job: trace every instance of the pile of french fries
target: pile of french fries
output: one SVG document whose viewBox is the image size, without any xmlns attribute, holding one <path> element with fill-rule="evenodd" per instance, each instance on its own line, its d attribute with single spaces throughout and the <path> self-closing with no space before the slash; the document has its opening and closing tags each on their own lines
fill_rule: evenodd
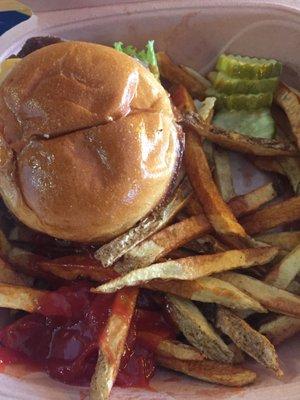
<svg viewBox="0 0 300 400">
<path fill-rule="evenodd" d="M 155 339 L 158 344 L 156 350 L 157 364 L 204 381 L 230 386 L 244 386 L 255 381 L 256 373 L 242 366 L 246 354 L 281 378 L 283 374 L 275 347 L 300 331 L 300 231 L 291 229 L 291 224 L 300 219 L 300 97 L 296 91 L 281 83 L 275 95 L 275 101 L 287 116 L 292 134 L 273 140 L 251 138 L 235 132 L 228 132 L 213 125 L 214 98 L 205 98 L 205 91 L 211 83 L 188 67 L 175 65 L 165 53 L 158 53 L 160 75 L 173 85 L 172 94 L 173 101 L 181 113 L 180 121 L 186 136 L 183 178 L 169 202 L 157 209 L 126 233 L 99 248 L 95 253 L 95 261 L 87 268 L 79 262 L 71 268 L 57 260 L 48 260 L 17 245 L 26 234 L 15 229 L 8 237 L 1 231 L 0 240 L 1 255 L 0 268 L 0 307 L 21 310 L 31 313 L 38 312 L 38 302 L 45 292 L 32 287 L 34 277 L 65 281 L 85 279 L 95 282 L 93 293 L 116 293 L 111 314 L 99 339 L 99 356 L 90 391 L 90 399 L 107 399 L 114 384 L 140 288 L 151 290 L 154 298 L 161 309 L 166 311 L 185 339 L 177 341 L 155 338 L 155 333 L 147 332 L 142 333 L 144 341 Z M 276 179 L 248 193 L 236 196 L 227 149 L 242 153 L 260 169 L 276 174 Z M 284 196 L 277 176 L 283 176 L 290 184 L 290 194 Z M 252 327 L 248 320 L 254 321 L 257 316 L 260 324 Z M 196 109 L 194 99 L 202 100 L 200 109 Z M 119 308 L 126 309 L 126 315 L 118 314 Z"/>
</svg>

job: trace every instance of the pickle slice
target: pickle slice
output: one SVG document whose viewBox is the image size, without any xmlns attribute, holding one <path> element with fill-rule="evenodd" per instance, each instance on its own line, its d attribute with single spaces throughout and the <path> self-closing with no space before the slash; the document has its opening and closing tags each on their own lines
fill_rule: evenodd
<svg viewBox="0 0 300 400">
<path fill-rule="evenodd" d="M 223 72 L 231 77 L 235 78 L 258 79 L 262 79 L 274 77 L 279 77 L 282 69 L 282 64 L 276 60 L 272 59 L 261 59 L 248 57 L 244 57 L 239 55 L 229 55 L 221 54 L 218 59 L 216 66 L 217 71 Z"/>
<path fill-rule="evenodd" d="M 277 86 L 279 81 L 277 77 L 268 78 L 264 79 L 248 79 L 232 78 L 227 75 L 223 72 L 212 71 L 208 76 L 212 83 L 215 89 L 221 92 L 228 94 L 235 94 L 239 93 L 244 94 L 256 94 L 268 92 L 274 92 Z"/>
<path fill-rule="evenodd" d="M 262 110 L 253 111 L 239 110 L 241 111 L 233 110 L 222 110 L 216 113 L 213 120 L 213 124 L 226 130 L 231 131 L 235 131 L 240 133 L 246 135 L 259 138 L 272 139 L 274 138 L 276 132 L 276 128 L 275 123 L 272 117 L 269 109 L 260 109 Z"/>
<path fill-rule="evenodd" d="M 272 103 L 273 98 L 273 94 L 271 92 L 255 94 L 236 94 L 228 95 L 224 93 L 219 92 L 213 88 L 209 88 L 206 92 L 207 96 L 211 96 L 216 97 L 217 100 L 216 105 L 218 109 L 223 108 L 239 110 L 254 110 L 266 107 L 270 107 Z"/>
</svg>

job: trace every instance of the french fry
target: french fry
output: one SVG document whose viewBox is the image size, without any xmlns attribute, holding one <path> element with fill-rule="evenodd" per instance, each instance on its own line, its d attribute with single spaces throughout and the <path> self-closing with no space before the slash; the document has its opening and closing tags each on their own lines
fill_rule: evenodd
<svg viewBox="0 0 300 400">
<path fill-rule="evenodd" d="M 194 361 L 190 361 L 178 360 L 174 358 L 164 357 L 158 357 L 158 363 L 163 367 L 183 373 L 189 376 L 208 382 L 220 384 L 227 386 L 240 387 L 245 386 L 254 382 L 256 378 L 256 374 L 253 371 L 237 366 L 230 365 L 208 360 L 204 360 L 200 362 Z"/>
<path fill-rule="evenodd" d="M 235 132 L 227 131 L 219 127 L 212 125 L 207 125 L 195 112 L 190 114 L 186 114 L 182 123 L 185 128 L 190 129 L 197 133 L 200 137 L 205 138 L 227 149 L 247 154 L 262 156 L 293 156 L 297 155 L 297 149 L 293 144 L 279 140 L 274 139 L 270 140 L 270 139 L 255 138 Z"/>
<path fill-rule="evenodd" d="M 300 162 L 299 158 L 293 157 L 281 157 L 277 160 L 282 169 L 284 174 L 288 179 L 295 193 L 295 194 L 299 195 L 300 193 Z"/>
<path fill-rule="evenodd" d="M 259 302 L 265 308 L 276 313 L 283 314 L 295 317 L 300 317 L 300 297 L 283 290 L 267 284 L 249 276 L 243 275 L 238 273 L 226 272 L 227 273 L 218 274 L 218 278 L 222 279 L 232 284 Z"/>
<path fill-rule="evenodd" d="M 215 303 L 223 305 L 233 309 L 240 309 L 251 310 L 257 312 L 266 312 L 266 310 L 257 302 L 230 284 L 214 277 L 206 277 L 191 281 L 178 281 L 174 280 L 168 281 L 153 281 L 143 285 L 143 287 L 156 291 L 166 292 L 172 294 L 195 301 L 199 301 L 209 303 Z"/>
<path fill-rule="evenodd" d="M 269 157 L 257 156 L 249 156 L 250 161 L 260 170 L 264 171 L 277 173 L 283 175 L 284 175 L 284 171 L 281 166 L 277 159 Z"/>
<path fill-rule="evenodd" d="M 30 313 L 37 312 L 41 298 L 45 295 L 46 291 L 42 291 L 35 289 L 27 287 L 14 285 L 4 284 L 0 284 L 0 307 L 18 310 L 26 311 Z"/>
<path fill-rule="evenodd" d="M 134 227 L 125 233 L 103 246 L 95 252 L 95 258 L 101 261 L 104 268 L 110 266 L 129 250 L 141 242 L 154 233 L 161 229 L 172 220 L 173 217 L 184 207 L 188 200 L 191 193 L 191 189 L 189 184 L 186 179 L 185 179 L 178 188 L 167 205 L 162 208 L 156 209 L 148 216 L 143 219 Z"/>
<path fill-rule="evenodd" d="M 94 259 L 91 259 L 85 256 L 67 256 L 52 260 L 42 260 L 37 263 L 37 267 L 41 270 L 47 273 L 50 273 L 56 276 L 65 280 L 75 280 L 79 278 L 83 278 L 98 282 L 104 282 L 108 281 L 117 277 L 119 275 L 111 268 L 103 268 L 100 262 Z"/>
<path fill-rule="evenodd" d="M 213 175 L 220 193 L 224 201 L 227 202 L 236 196 L 234 188 L 233 183 L 230 164 L 229 157 L 228 153 L 219 147 L 215 146 L 213 151 L 215 168 Z"/>
<path fill-rule="evenodd" d="M 192 302 L 173 295 L 166 295 L 166 308 L 171 318 L 175 323 L 188 341 L 209 359 L 227 363 L 231 363 L 233 359 L 233 354 L 228 347 L 214 330 L 197 307 Z"/>
<path fill-rule="evenodd" d="M 193 132 L 187 132 L 186 139 L 186 146 L 184 158 L 186 171 L 190 181 L 208 219 L 218 234 L 222 237 L 225 242 L 237 248 L 247 247 L 247 235 L 243 228 L 237 221 L 230 209 L 223 200 L 216 186 L 213 181 L 212 175 L 200 142 Z"/>
<path fill-rule="evenodd" d="M 0 260 L 0 283 L 5 284 L 17 285 L 24 286 L 31 286 L 32 284 L 32 280 L 30 277 L 23 275 L 25 274 L 18 273 L 13 270 L 8 263 L 1 259 Z"/>
<path fill-rule="evenodd" d="M 180 64 L 179 66 L 185 71 L 193 77 L 198 80 L 202 83 L 204 87 L 208 88 L 211 87 L 211 82 L 198 72 L 196 71 L 192 68 L 191 67 Z"/>
<path fill-rule="evenodd" d="M 274 99 L 277 104 L 283 109 L 287 116 L 290 123 L 293 135 L 299 149 L 300 147 L 300 108 L 299 95 L 285 84 L 281 82 L 278 87 L 274 95 Z"/>
<path fill-rule="evenodd" d="M 203 255 L 174 260 L 153 264 L 147 267 L 137 269 L 91 290 L 95 292 L 111 293 L 127 286 L 135 286 L 143 284 L 156 279 L 164 279 L 193 280 L 219 272 L 239 268 L 247 268 L 252 266 L 265 264 L 272 260 L 277 255 L 278 249 L 271 247 L 265 248 L 254 248 L 239 250 L 232 250 L 221 253 L 210 255 Z"/>
<path fill-rule="evenodd" d="M 186 205 L 185 210 L 189 216 L 195 216 L 193 215 L 203 214 L 203 209 L 199 202 L 194 195 L 192 195 Z"/>
<path fill-rule="evenodd" d="M 286 289 L 295 278 L 300 271 L 300 245 L 299 245 L 291 251 L 288 255 L 281 260 L 281 262 L 273 267 L 266 277 L 264 281 L 271 285 L 281 289 Z"/>
<path fill-rule="evenodd" d="M 276 184 L 272 183 L 268 183 L 246 194 L 240 196 L 236 196 L 228 202 L 229 207 L 236 217 L 240 217 L 248 214 L 256 210 L 263 205 L 267 203 L 277 197 L 281 190 Z"/>
<path fill-rule="evenodd" d="M 273 205 L 271 205 L 263 209 L 259 210 L 252 214 L 248 216 L 243 217 L 240 221 L 249 235 L 258 234 L 281 225 L 295 221 L 300 219 L 300 196 L 297 196 Z"/>
<path fill-rule="evenodd" d="M 121 261 L 116 263 L 114 269 L 120 273 L 124 273 L 134 269 L 140 268 L 151 264 L 168 254 L 171 251 L 182 246 L 186 243 L 210 232 L 212 228 L 208 220 L 202 213 L 169 226 L 158 232 L 126 253 Z M 255 210 L 267 202 L 273 199 L 278 193 L 278 189 L 271 183 L 263 186 L 251 192 L 241 196 L 237 196 L 229 202 L 230 207 L 236 216 L 241 216 Z"/>
<path fill-rule="evenodd" d="M 300 231 L 288 231 L 286 232 L 280 232 L 264 234 L 256 236 L 254 237 L 259 241 L 261 241 L 273 246 L 279 247 L 283 250 L 288 251 L 292 251 L 296 246 L 300 244 Z"/>
<path fill-rule="evenodd" d="M 138 293 L 138 289 L 134 288 L 126 289 L 116 294 L 110 316 L 104 329 L 99 338 L 99 347 L 98 358 L 94 374 L 91 380 L 90 393 L 90 400 L 107 400 L 109 396 L 118 372 L 119 367 L 132 317 L 134 312 Z"/>
<path fill-rule="evenodd" d="M 165 357 L 173 357 L 180 360 L 201 361 L 206 358 L 200 351 L 193 347 L 175 340 L 166 339 L 152 332 L 144 331 L 138 331 L 138 337 L 139 341 L 147 347 L 150 347 L 157 355 Z"/>
<path fill-rule="evenodd" d="M 259 332 L 268 337 L 271 342 L 276 346 L 287 339 L 293 336 L 300 331 L 300 318 L 295 318 L 283 315 L 278 315 L 271 321 L 267 322 L 260 326 Z"/>
<path fill-rule="evenodd" d="M 277 355 L 274 347 L 265 336 L 255 330 L 244 320 L 229 310 L 219 307 L 216 314 L 216 326 L 225 334 L 241 349 L 252 357 L 261 364 L 275 372 L 277 376 L 282 376 L 283 374 L 280 368 Z"/>
<path fill-rule="evenodd" d="M 194 101 L 190 94 L 182 84 L 181 84 L 174 86 L 171 92 L 171 96 L 173 104 L 183 113 L 187 112 L 196 111 L 196 109 Z"/>
<path fill-rule="evenodd" d="M 9 242 L 6 237 L 6 236 L 2 230 L 0 228 L 0 253 L 1 257 L 6 257 L 11 248 L 11 246 Z"/>
<path fill-rule="evenodd" d="M 205 98 L 205 92 L 208 86 L 206 85 L 179 66 L 173 63 L 166 53 L 162 52 L 157 52 L 157 58 L 160 75 L 169 81 L 174 84 L 181 84 L 185 86 L 190 94 L 194 97 L 201 100 Z"/>
</svg>

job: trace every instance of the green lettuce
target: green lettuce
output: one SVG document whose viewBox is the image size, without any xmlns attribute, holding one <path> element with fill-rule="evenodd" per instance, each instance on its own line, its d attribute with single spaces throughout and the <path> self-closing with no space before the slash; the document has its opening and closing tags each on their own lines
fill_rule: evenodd
<svg viewBox="0 0 300 400">
<path fill-rule="evenodd" d="M 147 66 L 156 78 L 159 79 L 159 72 L 158 67 L 157 60 L 154 48 L 154 40 L 149 40 L 144 49 L 140 51 L 135 47 L 131 45 L 126 46 L 121 42 L 115 42 L 114 44 L 114 48 L 118 51 L 122 52 L 132 57 L 137 59 L 142 62 L 145 66 Z"/>
</svg>

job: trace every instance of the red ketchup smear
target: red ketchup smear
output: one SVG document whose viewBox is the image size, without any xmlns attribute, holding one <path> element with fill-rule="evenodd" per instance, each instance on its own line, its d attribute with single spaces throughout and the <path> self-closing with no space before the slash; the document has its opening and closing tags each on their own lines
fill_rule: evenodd
<svg viewBox="0 0 300 400">
<path fill-rule="evenodd" d="M 98 351 L 98 339 L 105 326 L 110 314 L 115 294 L 94 294 L 90 292 L 90 285 L 85 282 L 78 282 L 49 293 L 45 294 L 39 302 L 38 313 L 26 315 L 0 331 L 0 365 L 4 365 L 24 363 L 29 366 L 35 364 L 52 378 L 68 384 L 81 385 L 88 385 L 94 372 Z M 174 329 L 164 319 L 158 310 L 141 309 L 147 302 L 143 293 L 143 304 L 139 304 L 132 321 L 126 343 L 125 348 L 116 382 L 117 385 L 126 387 L 131 386 L 147 387 L 149 380 L 153 375 L 155 370 L 155 361 L 153 343 L 151 346 L 139 339 L 139 330 L 150 330 L 163 338 L 174 336 Z"/>
</svg>

